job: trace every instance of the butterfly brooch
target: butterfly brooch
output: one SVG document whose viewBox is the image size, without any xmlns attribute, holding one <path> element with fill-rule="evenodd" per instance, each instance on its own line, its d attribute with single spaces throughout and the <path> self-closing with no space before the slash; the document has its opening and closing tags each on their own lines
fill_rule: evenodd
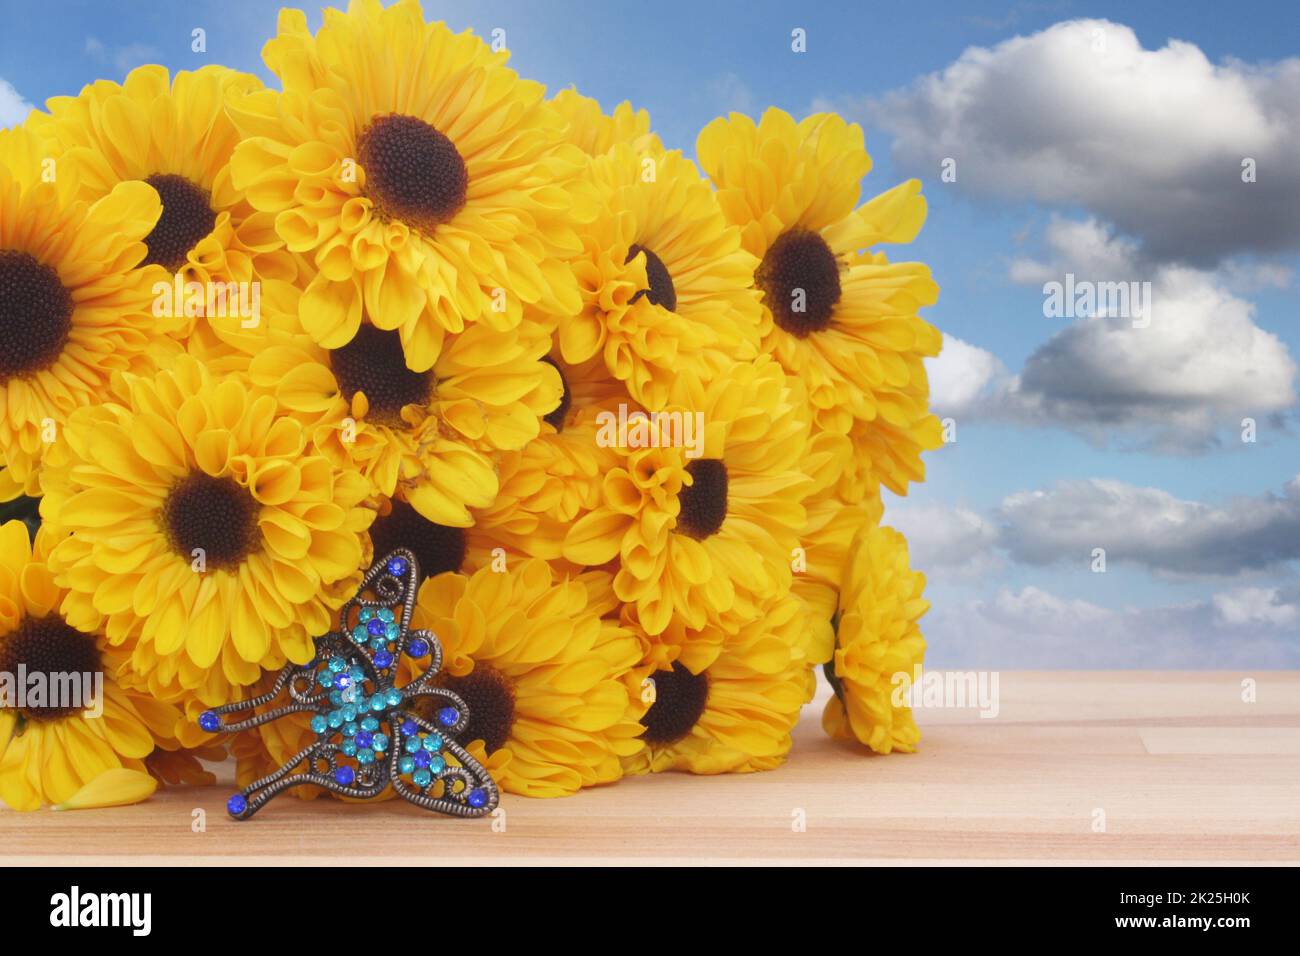
<svg viewBox="0 0 1300 956">
<path fill-rule="evenodd" d="M 315 657 L 305 665 L 286 665 L 266 694 L 205 711 L 197 723 L 209 733 L 229 733 L 256 727 L 291 714 L 310 713 L 315 741 L 270 773 L 229 798 L 226 809 L 234 819 L 247 820 L 276 795 L 295 786 L 316 785 L 346 798 L 365 799 L 382 795 L 389 787 L 408 802 L 432 811 L 463 817 L 485 816 L 499 804 L 499 791 L 488 772 L 455 739 L 468 726 L 468 708 L 456 693 L 432 683 L 442 665 L 442 648 L 434 633 L 409 629 L 419 580 L 417 560 L 408 549 L 397 549 L 368 569 L 357 592 L 340 610 L 338 629 L 315 639 Z M 429 656 L 430 663 L 413 681 L 399 688 L 394 684 L 403 654 L 414 662 Z M 287 701 L 237 721 L 226 717 L 274 704 L 287 691 Z"/>
</svg>

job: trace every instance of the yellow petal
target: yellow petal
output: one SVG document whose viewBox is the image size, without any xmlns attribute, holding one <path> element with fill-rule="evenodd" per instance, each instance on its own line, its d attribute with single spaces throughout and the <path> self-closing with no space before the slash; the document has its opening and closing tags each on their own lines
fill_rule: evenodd
<svg viewBox="0 0 1300 956">
<path fill-rule="evenodd" d="M 147 773 L 120 767 L 103 772 L 81 788 L 68 800 L 54 806 L 53 810 L 73 810 L 120 806 L 140 802 L 152 795 L 157 787 L 157 781 Z"/>
</svg>

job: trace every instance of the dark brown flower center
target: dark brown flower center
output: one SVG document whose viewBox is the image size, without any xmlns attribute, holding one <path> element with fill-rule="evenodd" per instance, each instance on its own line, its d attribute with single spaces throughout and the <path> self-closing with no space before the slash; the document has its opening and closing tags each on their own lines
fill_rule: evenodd
<svg viewBox="0 0 1300 956">
<path fill-rule="evenodd" d="M 421 580 L 448 571 L 460 571 L 467 552 L 466 535 L 464 529 L 437 524 L 420 515 L 409 503 L 396 499 L 391 502 L 391 511 L 375 520 L 370 529 L 375 558 L 379 558 L 398 548 L 408 548 L 417 559 Z"/>
<path fill-rule="evenodd" d="M 724 462 L 718 459 L 701 459 L 690 460 L 685 469 L 694 481 L 690 486 L 685 486 L 677 493 L 680 507 L 676 529 L 696 539 L 707 538 L 721 529 L 727 513 L 728 474 Z"/>
<path fill-rule="evenodd" d="M 487 754 L 491 754 L 502 747 L 508 739 L 515 719 L 515 693 L 507 677 L 491 666 L 478 662 L 468 675 L 458 677 L 448 675 L 439 680 L 440 685 L 456 694 L 465 702 L 469 715 L 467 727 L 457 736 L 464 743 L 480 739 L 485 742 Z"/>
<path fill-rule="evenodd" d="M 12 377 L 38 372 L 52 365 L 63 351 L 72 327 L 73 301 L 70 292 L 62 284 L 55 270 L 41 263 L 27 253 L 7 250 L 0 252 L 0 385 Z"/>
<path fill-rule="evenodd" d="M 779 236 L 766 253 L 755 275 L 755 280 L 778 326 L 791 335 L 801 338 L 826 328 L 830 323 L 841 293 L 838 262 L 826 242 L 818 233 L 809 231 L 789 231 Z"/>
<path fill-rule="evenodd" d="M 563 430 L 572 402 L 571 394 L 566 376 L 558 363 L 547 355 L 542 360 L 556 369 L 560 376 L 562 387 L 562 393 L 559 404 L 550 412 L 543 416 L 543 420 L 559 431 Z"/>
<path fill-rule="evenodd" d="M 38 618 L 28 617 L 10 634 L 0 638 L 0 673 L 9 675 L 15 695 L 18 690 L 20 664 L 28 677 L 27 691 L 29 703 L 35 687 L 29 680 L 36 674 L 44 675 L 43 698 L 38 706 L 24 706 L 21 711 L 26 717 L 38 721 L 54 720 L 85 708 L 91 701 L 82 698 L 94 690 L 93 684 L 88 687 L 82 675 L 99 673 L 101 668 L 100 656 L 94 637 L 71 627 L 57 613 Z M 11 706 L 17 703 L 6 696 L 0 703 Z"/>
<path fill-rule="evenodd" d="M 646 729 L 641 738 L 653 745 L 671 744 L 685 737 L 695 727 L 706 708 L 709 685 L 706 673 L 694 674 L 679 662 L 675 662 L 671 670 L 656 671 L 651 676 L 654 682 L 654 702 L 640 721 Z"/>
<path fill-rule="evenodd" d="M 159 193 L 163 208 L 159 221 L 145 239 L 148 254 L 141 265 L 158 264 L 174 272 L 183 266 L 190 251 L 214 229 L 217 214 L 211 209 L 209 193 L 184 177 L 172 174 L 157 174 L 144 180 Z"/>
<path fill-rule="evenodd" d="M 370 324 L 362 324 L 352 342 L 330 352 L 331 366 L 343 395 L 350 401 L 357 392 L 363 393 L 377 420 L 391 424 L 401 424 L 400 410 L 408 404 L 428 404 L 432 393 L 432 374 L 428 372 L 414 372 L 407 367 L 398 330 L 380 330 Z"/>
<path fill-rule="evenodd" d="M 624 262 L 630 262 L 639 255 L 644 254 L 646 261 L 645 265 L 649 288 L 637 291 L 631 301 L 635 302 L 644 295 L 653 304 L 659 305 L 671 311 L 676 311 L 677 298 L 672 278 L 661 259 L 653 252 L 639 245 L 632 245 Z"/>
<path fill-rule="evenodd" d="M 202 549 L 201 557 L 208 569 L 228 569 L 236 566 L 260 544 L 260 533 L 257 521 L 258 505 L 249 492 L 232 478 L 210 476 L 201 472 L 193 472 L 174 486 L 163 506 L 162 521 L 175 551 L 187 559 L 196 558 L 195 549 Z"/>
<path fill-rule="evenodd" d="M 468 172 L 461 155 L 448 137 L 424 121 L 411 116 L 390 114 L 375 117 L 358 140 L 358 157 L 366 178 L 365 191 L 382 217 L 398 220 L 426 232 L 432 232 L 437 225 L 451 220 L 465 206 L 468 186 Z"/>
</svg>

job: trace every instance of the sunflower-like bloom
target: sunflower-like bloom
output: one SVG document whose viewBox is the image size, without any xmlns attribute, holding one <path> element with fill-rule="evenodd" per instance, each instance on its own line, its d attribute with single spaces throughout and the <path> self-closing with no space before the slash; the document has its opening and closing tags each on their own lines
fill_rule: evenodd
<svg viewBox="0 0 1300 956">
<path fill-rule="evenodd" d="M 578 365 L 602 357 L 609 373 L 624 383 L 637 402 L 654 411 L 663 407 L 675 374 L 688 367 L 708 371 L 720 361 L 749 359 L 756 355 L 760 337 L 760 306 L 751 286 L 758 260 L 742 248 L 740 231 L 726 222 L 714 193 L 695 166 L 680 153 L 651 146 L 641 151 L 626 143 L 618 143 L 591 161 L 590 178 L 599 196 L 597 220 L 582 231 L 583 252 L 570 263 L 582 292 L 582 309 L 559 316 L 559 354 L 567 364 Z"/>
<path fill-rule="evenodd" d="M 217 381 L 193 357 L 181 356 L 172 370 L 150 377 L 119 375 L 104 403 L 74 412 L 46 469 L 41 510 L 46 526 L 57 538 L 49 561 L 58 581 L 70 591 L 61 606 L 70 624 L 90 632 L 102 627 L 112 645 L 129 645 L 135 677 L 160 699 L 215 705 L 229 701 L 236 687 L 254 683 L 265 669 L 310 660 L 315 636 L 330 630 L 333 612 L 351 595 L 368 555 L 367 528 L 374 512 L 359 506 L 371 491 L 361 474 L 338 468 L 312 448 L 304 427 L 269 395 L 256 393 L 237 376 Z"/>
<path fill-rule="evenodd" d="M 0 676 L 0 801 L 18 811 L 64 802 L 105 771 L 122 768 L 144 772 L 159 743 L 176 749 L 173 733 L 181 714 L 175 707 L 120 685 L 116 677 L 125 656 L 99 633 L 72 626 L 58 610 L 64 592 L 55 583 L 46 563 L 49 535 L 42 529 L 34 555 L 26 526 L 18 520 L 0 525 Z M 20 680 L 32 693 L 34 676 L 40 674 L 51 694 L 58 685 L 70 690 L 73 676 L 92 679 L 82 699 L 18 698 Z M 93 702 L 87 698 L 99 695 L 92 683 L 102 677 L 102 698 Z"/>
<path fill-rule="evenodd" d="M 72 199 L 68 177 L 54 176 L 54 182 L 43 181 L 44 149 L 39 140 L 23 128 L 0 131 L 0 465 L 0 501 L 21 493 L 38 494 L 38 465 L 73 410 L 96 401 L 115 371 L 151 369 L 155 338 L 174 330 L 169 320 L 152 317 L 152 283 L 166 278 L 160 268 L 135 269 L 147 255 L 145 240 L 163 212 L 156 192 L 142 182 L 122 183 L 92 204 Z"/>
<path fill-rule="evenodd" d="M 607 575 L 591 572 L 576 578 L 557 576 L 543 560 L 513 562 L 503 574 L 486 567 L 471 576 L 449 573 L 426 580 L 421 587 L 413 624 L 436 632 L 445 650 L 440 682 L 466 701 L 470 722 L 463 736 L 505 791 L 532 796 L 563 796 L 584 787 L 613 782 L 622 775 L 621 759 L 640 750 L 638 720 L 646 709 L 640 698 L 642 641 L 616 621 L 602 618 L 613 602 Z"/>
<path fill-rule="evenodd" d="M 375 494 L 404 500 L 429 522 L 464 529 L 475 523 L 470 509 L 492 507 L 502 487 L 494 459 L 498 452 L 518 451 L 539 434 L 544 418 L 562 404 L 563 386 L 555 366 L 543 361 L 551 340 L 543 328 L 525 320 L 517 328 L 501 332 L 481 323 L 447 339 L 432 369 L 417 373 L 407 367 L 398 333 L 366 325 L 344 346 L 330 350 L 290 335 L 262 347 L 247 365 L 251 382 L 274 393 L 281 404 L 305 424 L 316 445 L 341 467 L 356 469 L 368 479 Z"/>
<path fill-rule="evenodd" d="M 601 503 L 573 524 L 566 537 L 563 557 L 579 565 L 598 566 L 617 559 L 614 589 L 620 600 L 636 604 L 641 626 L 651 635 L 665 634 L 674 615 L 688 628 L 697 630 L 728 616 L 747 621 L 758 613 L 759 600 L 790 590 L 792 562 L 806 515 L 802 503 L 811 480 L 801 469 L 808 433 L 805 401 L 797 382 L 786 377 L 777 363 L 765 357 L 751 363 L 736 363 L 705 379 L 686 369 L 675 379 L 666 408 L 654 415 L 629 420 L 626 436 L 610 417 L 600 441 L 614 447 L 621 461 L 603 476 Z"/>
<path fill-rule="evenodd" d="M 788 593 L 765 602 L 760 616 L 734 631 L 697 634 L 710 653 L 691 661 L 685 656 L 646 675 L 643 695 L 651 704 L 641 720 L 643 749 L 624 760 L 628 774 L 678 770 L 701 774 L 758 771 L 780 766 L 791 748 L 791 734 L 803 705 L 811 698 L 814 683 L 804 655 L 806 607 L 798 597 Z M 636 609 L 625 605 L 622 618 L 633 631 L 639 630 Z"/>
<path fill-rule="evenodd" d="M 925 264 L 888 262 L 882 254 L 862 251 L 882 243 L 910 243 L 923 224 L 928 209 L 917 180 L 907 181 L 859 206 L 860 182 L 871 166 L 860 127 L 832 114 L 816 114 L 798 123 L 780 109 L 768 109 L 758 124 L 740 113 L 714 120 L 698 135 L 697 150 L 701 164 L 718 188 L 718 200 L 730 222 L 743 229 L 744 247 L 760 261 L 752 279 L 763 300 L 764 348 L 806 384 L 816 427 L 851 436 L 855 452 L 840 493 L 850 500 L 862 499 L 882 483 L 896 493 L 905 494 L 909 482 L 925 477 L 919 454 L 942 444 L 941 423 L 928 412 L 928 384 L 922 359 L 939 354 L 941 335 L 917 315 L 919 308 L 936 302 L 938 290 Z"/>
<path fill-rule="evenodd" d="M 823 711 L 823 727 L 833 738 L 858 741 L 877 753 L 912 752 L 921 736 L 906 700 L 915 669 L 924 660 L 925 642 L 917 623 L 930 606 L 922 596 L 926 577 L 910 569 L 906 539 L 893 528 L 871 525 L 861 529 L 851 545 L 840 597 L 835 653 L 825 670 L 835 692 Z"/>
<path fill-rule="evenodd" d="M 594 157 L 604 155 L 617 144 L 627 144 L 638 150 L 663 150 L 662 143 L 657 135 L 651 132 L 650 116 L 645 109 L 635 110 L 627 100 L 618 105 L 612 114 L 605 114 L 596 100 L 569 88 L 560 91 L 550 102 L 568 123 L 565 138 L 589 156 Z"/>
<path fill-rule="evenodd" d="M 425 372 L 438 360 L 446 337 L 480 321 L 498 329 L 518 325 L 526 305 L 566 314 L 581 305 L 572 275 L 558 259 L 579 250 L 578 229 L 593 211 L 576 186 L 586 158 L 562 139 L 566 122 L 544 99 L 544 86 L 520 78 L 479 38 L 425 22 L 417 0 L 402 0 L 386 9 L 376 0 L 353 0 L 346 13 L 326 8 L 322 29 L 313 37 L 302 10 L 281 10 L 277 35 L 264 46 L 263 59 L 283 83 L 284 93 L 261 91 L 232 99 L 230 112 L 247 137 L 233 155 L 233 180 L 256 209 L 274 214 L 276 230 L 289 249 L 310 257 L 318 270 L 302 300 L 302 323 L 318 343 L 335 349 L 353 340 L 364 318 L 380 329 L 399 331 L 409 368 Z"/>
<path fill-rule="evenodd" d="M 249 283 L 270 279 L 293 281 L 298 271 L 296 260 L 276 234 L 273 214 L 255 210 L 231 183 L 230 158 L 241 137 L 224 108 L 228 97 L 264 88 L 258 77 L 215 65 L 177 73 L 173 79 L 164 67 L 152 65 L 135 68 L 121 85 L 103 80 L 88 86 L 76 97 L 54 97 L 47 102 L 49 113 L 34 112 L 29 126 L 46 140 L 64 175 L 74 178 L 77 196 L 92 202 L 110 193 L 121 182 L 143 181 L 159 193 L 163 214 L 144 241 L 149 251 L 143 262 L 158 265 L 179 277 L 181 284 Z M 176 301 L 174 281 L 158 291 L 172 298 L 157 300 L 184 318 L 185 300 Z M 221 314 L 206 317 L 218 327 L 240 319 L 227 299 Z M 189 315 L 206 310 L 206 296 L 192 305 Z"/>
</svg>

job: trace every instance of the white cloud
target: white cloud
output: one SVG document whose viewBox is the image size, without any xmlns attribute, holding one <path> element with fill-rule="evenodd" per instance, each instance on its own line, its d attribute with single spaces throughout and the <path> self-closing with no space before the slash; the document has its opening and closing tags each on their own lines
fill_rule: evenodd
<svg viewBox="0 0 1300 956">
<path fill-rule="evenodd" d="M 1286 668 L 1300 667 L 1300 633 L 1296 632 L 1294 614 L 1274 612 L 1272 616 L 1225 619 L 1219 611 L 1221 594 L 1209 600 L 1145 608 L 1130 607 L 1110 609 L 1082 599 L 1062 597 L 1031 585 L 1018 591 L 1003 588 L 992 599 L 937 604 L 921 622 L 930 645 L 926 664 L 935 667 L 1110 669 L 1114 668 L 1175 669 Z M 1285 606 L 1300 614 L 1295 601 Z"/>
<path fill-rule="evenodd" d="M 931 407 L 939 416 L 952 416 L 960 418 L 989 408 L 1010 383 L 1010 375 L 1001 361 L 990 352 L 945 333 L 941 352 L 938 357 L 926 360 L 927 372 L 931 390 Z"/>
<path fill-rule="evenodd" d="M 1277 568 L 1300 558 L 1300 483 L 1289 483 L 1280 494 L 1233 498 L 1220 506 L 1180 499 L 1163 490 L 1101 479 L 1063 480 L 1046 490 L 1018 492 L 1004 499 L 998 511 L 1001 524 L 1000 544 L 1015 561 L 1032 565 L 1071 564 L 1088 568 L 1094 548 L 1104 548 L 1107 564 L 1134 564 L 1164 574 L 1229 576 Z"/>
<path fill-rule="evenodd" d="M 0 77 L 0 129 L 16 125 L 24 121 L 33 108 L 32 104 L 28 103 L 8 81 Z"/>
<path fill-rule="evenodd" d="M 975 511 L 959 506 L 899 504 L 891 500 L 884 521 L 905 535 L 908 541 L 911 566 L 932 575 L 938 569 L 944 581 L 978 577 L 1001 566 L 1002 560 L 995 550 L 998 538 L 998 527 Z"/>
<path fill-rule="evenodd" d="M 1211 600 L 1219 618 L 1223 623 L 1234 626 L 1261 624 L 1282 627 L 1294 624 L 1300 619 L 1300 605 L 1286 602 L 1281 596 L 1278 588 L 1243 587 L 1227 592 L 1215 594 Z"/>
<path fill-rule="evenodd" d="M 1087 208 L 1141 240 L 1148 258 L 1210 264 L 1240 251 L 1271 251 L 1300 245 L 1300 177 L 1293 175 L 1294 157 L 1300 153 L 1300 57 L 1267 64 L 1213 63 L 1193 44 L 1173 39 L 1157 51 L 1144 49 L 1129 26 L 1102 20 L 1073 20 L 989 47 L 971 47 L 944 70 L 918 78 L 912 85 L 865 104 L 869 116 L 893 135 L 895 159 L 921 175 L 934 175 L 945 157 L 957 160 L 956 187 L 974 194 Z M 1242 182 L 1242 161 L 1248 157 L 1256 162 L 1257 182 Z"/>
</svg>

